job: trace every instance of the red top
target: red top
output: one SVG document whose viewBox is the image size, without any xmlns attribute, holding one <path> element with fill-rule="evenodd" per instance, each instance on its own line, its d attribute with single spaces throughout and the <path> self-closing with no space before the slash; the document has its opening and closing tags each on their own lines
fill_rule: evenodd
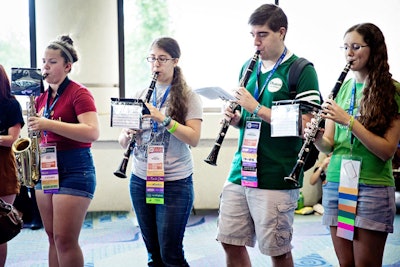
<svg viewBox="0 0 400 267">
<path fill-rule="evenodd" d="M 51 110 L 49 119 L 72 123 L 78 123 L 77 116 L 83 113 L 90 112 L 96 112 L 96 108 L 93 95 L 88 89 L 81 84 L 70 80 L 66 78 L 58 90 L 61 94 L 54 106 Z M 47 143 L 56 143 L 58 151 L 91 147 L 91 143 L 85 143 L 76 141 L 56 134 L 46 130 L 47 139 Z M 36 109 L 39 115 L 43 116 L 49 96 L 49 89 L 36 98 Z M 49 102 L 47 109 L 50 109 L 55 99 L 53 97 Z M 43 132 L 42 134 L 41 143 L 45 143 L 45 138 L 43 138 Z"/>
</svg>

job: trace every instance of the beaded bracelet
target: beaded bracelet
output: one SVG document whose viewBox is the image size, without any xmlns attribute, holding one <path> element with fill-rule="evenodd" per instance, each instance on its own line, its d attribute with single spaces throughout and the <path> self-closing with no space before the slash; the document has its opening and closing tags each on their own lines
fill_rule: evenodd
<svg viewBox="0 0 400 267">
<path fill-rule="evenodd" d="M 348 131 L 351 132 L 353 128 L 354 122 L 354 116 L 351 116 L 349 121 L 348 124 Z"/>
<path fill-rule="evenodd" d="M 176 130 L 178 127 L 178 122 L 176 121 L 175 120 L 173 126 L 169 129 L 168 130 L 169 133 L 173 134 Z"/>
<path fill-rule="evenodd" d="M 262 107 L 260 103 L 258 103 L 258 104 L 254 111 L 253 110 L 253 115 L 256 116 L 257 116 L 258 113 L 261 108 Z"/>
<path fill-rule="evenodd" d="M 346 125 L 347 131 L 347 137 L 351 131 L 352 133 L 352 129 L 354 124 L 354 116 L 350 116 L 350 118 L 348 124 Z"/>
</svg>

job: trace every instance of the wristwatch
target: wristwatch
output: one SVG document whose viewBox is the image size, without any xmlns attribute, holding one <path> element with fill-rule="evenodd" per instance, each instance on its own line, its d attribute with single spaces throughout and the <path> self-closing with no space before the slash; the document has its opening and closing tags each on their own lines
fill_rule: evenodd
<svg viewBox="0 0 400 267">
<path fill-rule="evenodd" d="M 163 126 L 166 127 L 171 123 L 172 118 L 170 116 L 166 116 L 162 123 Z"/>
</svg>

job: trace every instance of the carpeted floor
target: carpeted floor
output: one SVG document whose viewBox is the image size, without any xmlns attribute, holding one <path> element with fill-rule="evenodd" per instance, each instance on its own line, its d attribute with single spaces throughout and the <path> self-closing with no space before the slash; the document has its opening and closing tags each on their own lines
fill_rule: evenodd
<svg viewBox="0 0 400 267">
<path fill-rule="evenodd" d="M 81 233 L 80 243 L 85 257 L 85 267 L 123 267 L 127 266 L 138 267 L 146 266 L 146 253 L 139 229 L 136 225 L 134 215 L 127 212 L 97 212 L 88 214 Z M 296 267 L 329 266 L 338 266 L 336 258 L 327 228 L 321 225 L 321 216 L 315 215 L 296 215 L 294 224 L 293 255 Z M 215 239 L 217 211 L 198 210 L 196 214 L 191 216 L 184 239 L 185 253 L 191 267 L 225 267 L 225 258 L 224 253 L 220 245 Z M 9 242 L 9 252 L 6 267 L 47 267 L 47 239 L 43 229 L 37 230 L 23 229 L 19 235 Z M 389 235 L 384 256 L 384 267 L 400 266 L 400 214 L 397 214 L 395 222 L 395 233 Z M 257 248 L 248 250 L 254 267 L 264 267 L 271 266 L 269 257 L 260 254 Z"/>
</svg>

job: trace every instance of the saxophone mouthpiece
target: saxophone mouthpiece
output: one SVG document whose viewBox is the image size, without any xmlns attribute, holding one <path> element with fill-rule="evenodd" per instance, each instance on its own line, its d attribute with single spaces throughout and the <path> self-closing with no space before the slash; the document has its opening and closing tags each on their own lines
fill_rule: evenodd
<svg viewBox="0 0 400 267">
<path fill-rule="evenodd" d="M 42 75 L 43 79 L 47 79 L 45 78 L 50 74 L 47 73 L 45 73 Z"/>
</svg>

